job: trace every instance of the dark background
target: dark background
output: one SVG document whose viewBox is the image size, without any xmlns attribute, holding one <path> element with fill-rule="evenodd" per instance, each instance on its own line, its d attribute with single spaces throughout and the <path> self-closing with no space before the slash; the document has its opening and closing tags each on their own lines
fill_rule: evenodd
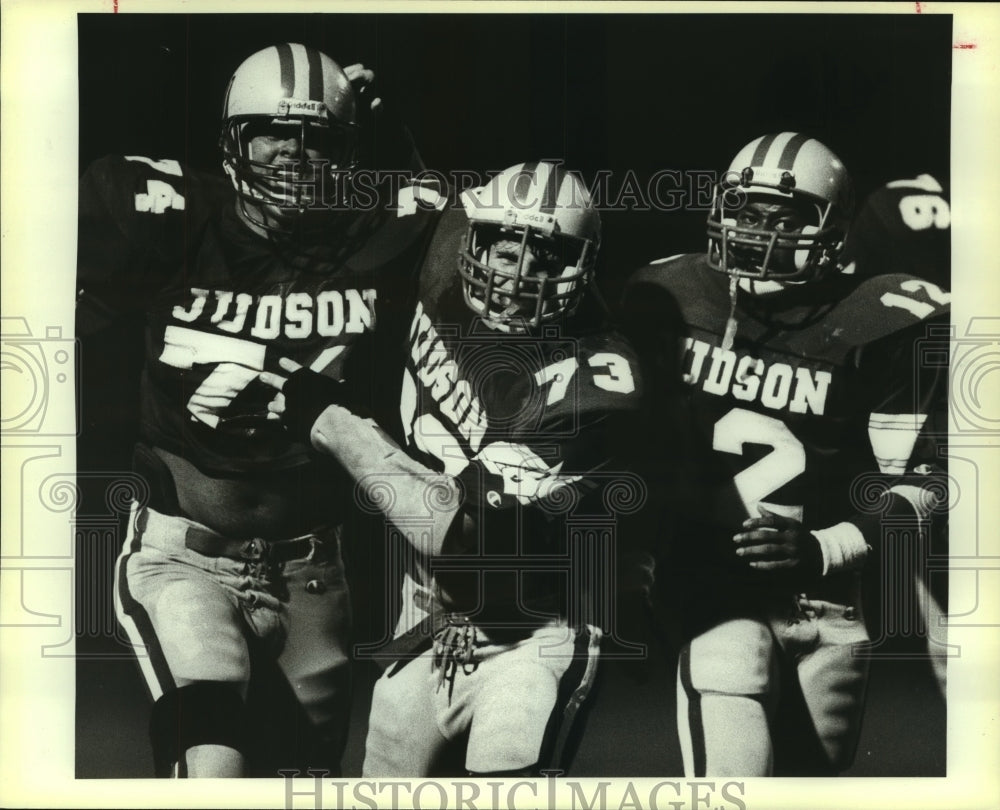
<svg viewBox="0 0 1000 810">
<path fill-rule="evenodd" d="M 389 15 L 385 14 L 215 15 L 80 15 L 79 19 L 80 167 L 109 152 L 179 160 L 195 168 L 222 173 L 217 143 L 223 94 L 232 71 L 249 53 L 282 40 L 318 47 L 344 66 L 359 61 L 375 70 L 381 98 L 411 129 L 427 167 L 443 171 L 499 169 L 529 159 L 560 158 L 590 181 L 599 170 L 610 170 L 618 181 L 631 169 L 641 182 L 660 169 L 722 171 L 742 145 L 764 133 L 798 129 L 821 139 L 843 159 L 854 177 L 858 200 L 885 181 L 930 172 L 948 188 L 952 18 L 942 15 Z M 79 777 L 151 776 L 145 729 L 147 706 L 135 662 L 116 635 L 107 588 L 118 537 L 95 516 L 95 529 L 80 536 L 78 619 L 77 768 Z M 681 767 L 674 733 L 672 664 L 656 647 L 639 683 L 622 666 L 611 664 L 579 754 L 577 775 L 678 775 Z M 944 775 L 944 707 L 921 660 L 875 662 L 862 744 L 853 775 Z M 654 258 L 705 248 L 704 210 L 690 205 L 675 212 L 605 211 L 600 283 L 612 297 L 625 274 Z M 358 703 L 345 774 L 359 773 L 369 671 L 359 677 Z M 88 448 L 83 436 L 79 468 L 98 489 L 104 472 L 122 469 L 123 459 Z"/>
</svg>

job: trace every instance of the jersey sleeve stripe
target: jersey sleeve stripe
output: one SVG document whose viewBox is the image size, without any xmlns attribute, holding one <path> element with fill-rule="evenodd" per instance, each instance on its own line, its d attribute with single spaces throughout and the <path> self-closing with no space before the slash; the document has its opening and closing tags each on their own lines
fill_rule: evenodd
<svg viewBox="0 0 1000 810">
<path fill-rule="evenodd" d="M 926 419 L 926 415 L 909 414 L 895 415 L 877 414 L 873 413 L 870 417 L 868 430 L 870 443 L 881 472 L 888 474 L 900 474 L 905 471 L 907 463 L 911 455 L 921 428 Z"/>
<path fill-rule="evenodd" d="M 880 470 L 884 474 L 889 474 L 896 475 L 905 473 L 907 458 L 887 458 L 876 456 L 876 460 Z"/>
<path fill-rule="evenodd" d="M 915 414 L 911 413 L 903 414 L 893 414 L 871 413 L 869 420 L 869 428 L 873 427 L 890 430 L 893 429 L 905 429 L 920 430 L 927 418 L 926 414 Z"/>
</svg>

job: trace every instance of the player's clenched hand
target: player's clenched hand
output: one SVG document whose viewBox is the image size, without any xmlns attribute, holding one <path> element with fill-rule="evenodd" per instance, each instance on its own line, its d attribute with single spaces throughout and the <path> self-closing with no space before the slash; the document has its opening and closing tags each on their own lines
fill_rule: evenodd
<svg viewBox="0 0 1000 810">
<path fill-rule="evenodd" d="M 737 545 L 736 554 L 753 568 L 766 571 L 797 571 L 803 574 L 818 575 L 822 572 L 822 554 L 817 538 L 797 520 L 776 514 L 761 506 L 757 506 L 762 517 L 750 518 L 743 523 L 743 531 L 734 535 L 733 540 Z"/>
<path fill-rule="evenodd" d="M 268 404 L 269 418 L 278 419 L 282 417 L 286 409 L 285 397 L 282 390 L 288 378 L 281 375 L 269 372 L 262 372 L 259 377 L 262 382 L 277 390 L 277 396 Z M 300 369 L 301 365 L 287 358 L 279 358 L 279 365 L 290 373 Z"/>
<path fill-rule="evenodd" d="M 371 111 L 376 111 L 381 103 L 381 99 L 374 95 L 373 89 L 375 77 L 374 71 L 366 68 L 360 62 L 343 68 L 345 73 L 359 99 L 363 100 L 370 97 L 369 107 Z"/>
<path fill-rule="evenodd" d="M 269 412 L 281 420 L 293 436 L 308 442 L 312 427 L 322 412 L 332 404 L 344 404 L 343 383 L 304 367 L 289 358 L 279 358 L 279 367 L 290 373 L 288 377 L 270 372 L 263 372 L 260 376 L 261 381 L 280 392 L 268 405 Z"/>
</svg>

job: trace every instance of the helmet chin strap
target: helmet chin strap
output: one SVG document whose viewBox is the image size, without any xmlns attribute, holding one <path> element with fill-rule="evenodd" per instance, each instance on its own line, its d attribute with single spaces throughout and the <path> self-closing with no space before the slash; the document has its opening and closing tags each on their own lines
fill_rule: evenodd
<svg viewBox="0 0 1000 810">
<path fill-rule="evenodd" d="M 740 289 L 749 294 L 755 296 L 762 296 L 771 294 L 782 291 L 789 285 L 804 283 L 792 281 L 762 280 L 748 278 L 740 278 L 739 283 Z"/>
<path fill-rule="evenodd" d="M 729 293 L 730 299 L 730 308 L 723 337 L 721 346 L 724 351 L 728 351 L 732 349 L 737 328 L 737 322 L 735 316 L 735 312 L 739 287 L 739 277 L 733 273 L 730 277 Z"/>
</svg>

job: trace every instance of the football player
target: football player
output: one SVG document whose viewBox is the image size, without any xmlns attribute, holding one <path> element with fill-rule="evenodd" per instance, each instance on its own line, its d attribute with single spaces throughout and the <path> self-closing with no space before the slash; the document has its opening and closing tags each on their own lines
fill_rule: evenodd
<svg viewBox="0 0 1000 810">
<path fill-rule="evenodd" d="M 292 422 L 311 426 L 312 445 L 338 458 L 359 482 L 359 490 L 410 543 L 396 637 L 380 655 L 390 664 L 374 689 L 363 772 L 367 777 L 438 774 L 451 745 L 464 742 L 464 769 L 471 774 L 529 774 L 547 766 L 565 767 L 569 719 L 590 688 L 601 634 L 587 605 L 600 602 L 601 578 L 612 575 L 615 516 L 640 507 L 643 483 L 626 471 L 630 432 L 639 411 L 641 383 L 634 353 L 622 336 L 608 329 L 591 285 L 600 241 L 600 219 L 581 180 L 554 162 L 532 162 L 513 166 L 462 197 L 462 205 L 443 217 L 421 272 L 419 298 L 410 327 L 400 405 L 402 449 L 397 448 L 375 424 L 308 392 L 317 380 L 300 370 L 292 374 L 274 407 Z M 325 408 L 316 420 L 310 400 Z"/>
<path fill-rule="evenodd" d="M 916 276 L 945 289 L 951 289 L 950 238 L 951 213 L 947 194 L 939 181 L 930 174 L 922 174 L 914 178 L 898 179 L 889 182 L 869 195 L 849 231 L 844 253 L 845 273 L 853 273 L 863 277 L 883 273 L 901 272 Z M 946 628 L 942 620 L 947 611 L 948 577 L 940 572 L 927 572 L 927 555 L 916 554 L 907 559 L 914 567 L 914 592 L 916 607 L 922 618 L 919 632 L 926 633 L 927 652 L 941 695 L 946 693 Z M 933 521 L 931 529 L 931 554 L 939 559 L 947 558 L 948 546 L 946 514 Z M 943 460 L 948 456 L 944 440 L 948 431 L 947 402 L 941 402 L 941 412 L 928 414 L 928 422 L 942 439 L 938 456 Z M 899 608 L 913 610 L 911 602 L 907 599 Z"/>
<path fill-rule="evenodd" d="M 678 722 L 687 776 L 771 775 L 778 743 L 788 742 L 804 758 L 812 743 L 817 757 L 809 773 L 838 773 L 853 761 L 868 673 L 862 647 L 868 640 L 859 592 L 859 569 L 880 562 L 884 525 L 894 530 L 885 542 L 912 541 L 942 497 L 933 473 L 937 454 L 921 436 L 922 425 L 942 392 L 936 369 L 923 369 L 913 361 L 929 320 L 947 315 L 948 295 L 933 283 L 901 273 L 863 279 L 841 273 L 840 257 L 851 213 L 851 186 L 846 168 L 829 148 L 807 135 L 786 132 L 758 137 L 738 152 L 718 188 L 708 219 L 708 253 L 676 256 L 641 268 L 629 282 L 623 303 L 629 318 L 653 324 L 665 314 L 659 304 L 665 294 L 680 308 L 683 361 L 702 497 L 680 515 L 661 580 L 683 616 L 688 643 L 681 650 L 678 677 Z M 801 690 L 810 736 L 780 739 L 778 700 Z M 662 325 L 663 352 L 675 352 L 674 330 Z"/>
<path fill-rule="evenodd" d="M 287 744 L 287 766 L 337 769 L 348 721 L 350 605 L 341 556 L 342 524 L 351 507 L 351 482 L 333 459 L 321 458 L 266 417 L 273 391 L 258 378 L 285 355 L 324 375 L 369 390 L 373 331 L 380 322 L 392 323 L 392 296 L 417 269 L 436 215 L 433 205 L 400 206 L 382 196 L 363 208 L 340 205 L 336 191 L 358 166 L 373 74 L 358 64 L 344 70 L 325 54 L 299 43 L 281 43 L 253 53 L 235 70 L 226 92 L 220 142 L 226 179 L 190 171 L 177 162 L 138 156 L 106 157 L 89 166 L 80 187 L 78 335 L 86 342 L 124 318 L 139 316 L 145 321 L 145 355 L 141 386 L 141 429 L 134 465 L 150 490 L 134 504 L 128 534 L 116 567 L 115 604 L 119 620 L 132 641 L 153 700 L 151 731 L 157 775 L 224 777 L 250 775 L 255 721 L 246 711 L 248 688 L 260 660 L 276 665 L 303 714 Z"/>
</svg>

